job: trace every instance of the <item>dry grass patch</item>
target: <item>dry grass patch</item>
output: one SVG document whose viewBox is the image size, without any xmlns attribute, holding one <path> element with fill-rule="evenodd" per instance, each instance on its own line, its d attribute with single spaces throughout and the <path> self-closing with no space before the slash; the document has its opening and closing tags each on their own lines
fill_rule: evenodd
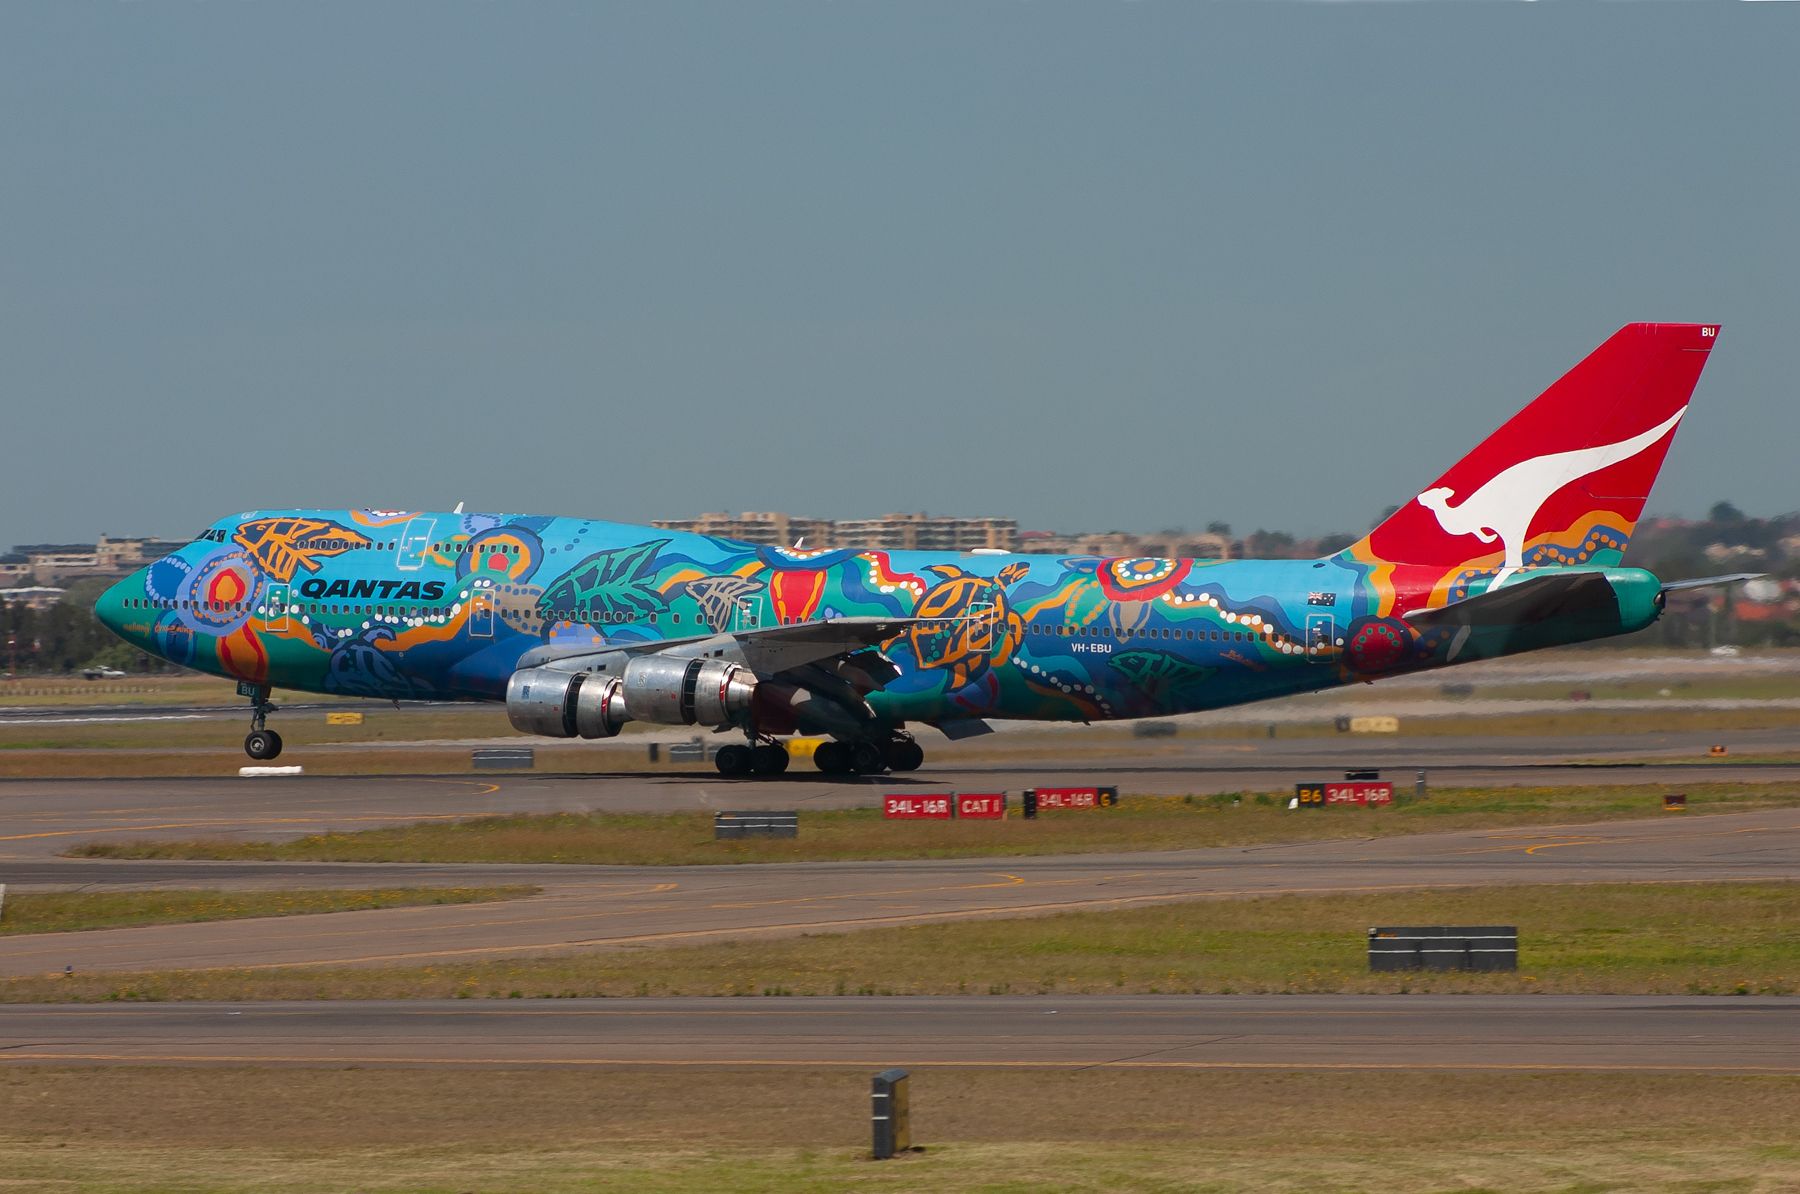
<svg viewBox="0 0 1800 1194">
<path fill-rule="evenodd" d="M 1698 784 L 1687 786 L 1689 812 L 1662 815 L 1663 786 L 1436 789 L 1422 802 L 1403 790 L 1396 808 L 1289 811 L 1284 805 L 1291 792 L 1174 797 L 1128 796 L 1117 809 L 1045 813 L 1034 821 L 884 821 L 879 809 L 801 810 L 799 838 L 715 841 L 709 813 L 507 815 L 310 836 L 286 843 L 214 841 L 142 841 L 82 844 L 65 853 L 81 857 L 365 861 L 556 863 L 655 865 L 1010 856 L 1173 849 L 1390 835 L 1534 824 L 1560 824 L 1800 806 L 1800 785 L 1791 784 Z"/>
<path fill-rule="evenodd" d="M 230 892 L 215 890 L 101 892 L 69 892 L 11 895 L 0 908 L 0 936 L 88 930 L 171 923 L 210 921 L 419 906 L 503 901 L 536 894 L 542 889 L 528 885 L 507 887 L 397 888 L 359 890 L 287 890 Z"/>
<path fill-rule="evenodd" d="M 1201 900 L 1116 911 L 954 922 L 672 948 L 624 948 L 580 954 L 413 967 L 226 970 L 19 978 L 0 983 L 0 1002 L 518 997 L 1166 993 L 1484 992 L 1786 994 L 1800 990 L 1800 884 L 1647 884 L 1480 887 L 1389 893 Z M 1370 974 L 1366 968 L 1366 931 L 1371 924 L 1517 924 L 1521 932 L 1521 970 L 1515 974 Z"/>
<path fill-rule="evenodd" d="M 0 1072 L 0 1163 L 9 1189 L 264 1191 L 298 1194 L 343 1190 L 444 1191 L 784 1191 L 1247 1191 L 1616 1191 L 1789 1190 L 1800 1181 L 1792 1106 L 1800 1096 L 1797 1079 L 1688 1075 L 1080 1071 L 915 1069 L 911 1088 L 915 1138 L 927 1151 L 880 1165 L 867 1161 L 868 1075 L 826 1069 L 529 1071 L 117 1068 L 78 1070 L 19 1067 Z"/>
</svg>

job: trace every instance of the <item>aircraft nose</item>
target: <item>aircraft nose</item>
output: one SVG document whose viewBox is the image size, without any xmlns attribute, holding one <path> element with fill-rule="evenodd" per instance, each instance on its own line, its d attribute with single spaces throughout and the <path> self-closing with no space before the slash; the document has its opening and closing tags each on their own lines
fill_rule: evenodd
<svg viewBox="0 0 1800 1194">
<path fill-rule="evenodd" d="M 133 592 L 140 593 L 144 592 L 144 577 L 141 571 L 110 587 L 97 599 L 94 609 L 95 617 L 111 631 L 122 636 L 122 628 L 126 619 L 127 595 Z"/>
</svg>

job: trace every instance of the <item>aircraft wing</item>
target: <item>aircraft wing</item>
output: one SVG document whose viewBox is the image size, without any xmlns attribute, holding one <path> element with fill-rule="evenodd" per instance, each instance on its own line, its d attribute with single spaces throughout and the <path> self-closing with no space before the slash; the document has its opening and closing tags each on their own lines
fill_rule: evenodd
<svg viewBox="0 0 1800 1194">
<path fill-rule="evenodd" d="M 520 669 L 550 665 L 578 670 L 584 660 L 621 655 L 628 657 L 661 653 L 681 658 L 716 654 L 743 663 L 760 674 L 770 675 L 812 663 L 861 651 L 898 636 L 914 625 L 941 622 L 945 619 L 860 616 L 670 639 L 613 641 L 599 647 L 588 645 L 559 649 L 550 644 L 527 651 L 516 664 Z"/>
<path fill-rule="evenodd" d="M 1573 616 L 1617 608 L 1617 594 L 1601 572 L 1558 573 L 1524 581 L 1441 607 L 1409 611 L 1402 616 L 1410 624 L 1423 628 L 1450 626 L 1483 627 L 1525 626 L 1560 616 Z"/>
</svg>

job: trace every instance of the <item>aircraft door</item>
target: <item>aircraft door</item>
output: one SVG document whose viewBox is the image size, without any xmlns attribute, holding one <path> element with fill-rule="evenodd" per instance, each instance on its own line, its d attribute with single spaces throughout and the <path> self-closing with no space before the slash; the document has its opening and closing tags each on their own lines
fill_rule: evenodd
<svg viewBox="0 0 1800 1194">
<path fill-rule="evenodd" d="M 763 602 L 761 597 L 743 597 L 734 601 L 731 630 L 734 632 L 750 630 L 759 628 L 762 617 Z"/>
<path fill-rule="evenodd" d="M 1306 623 L 1306 658 L 1310 663 L 1325 664 L 1335 662 L 1339 649 L 1334 615 L 1329 614 L 1309 614 Z"/>
<path fill-rule="evenodd" d="M 978 602 L 969 605 L 967 612 L 969 650 L 984 654 L 993 650 L 996 605 L 991 602 Z"/>
<path fill-rule="evenodd" d="M 495 611 L 494 596 L 490 581 L 476 579 L 472 583 L 468 624 L 468 636 L 473 637 L 492 638 L 494 634 Z"/>
<path fill-rule="evenodd" d="M 264 605 L 264 630 L 282 632 L 287 630 L 289 594 L 289 586 L 285 584 L 272 584 L 265 590 Z"/>
<path fill-rule="evenodd" d="M 419 517 L 409 521 L 399 541 L 396 551 L 395 568 L 402 570 L 419 570 L 424 566 L 426 553 L 430 545 L 435 519 Z"/>
</svg>

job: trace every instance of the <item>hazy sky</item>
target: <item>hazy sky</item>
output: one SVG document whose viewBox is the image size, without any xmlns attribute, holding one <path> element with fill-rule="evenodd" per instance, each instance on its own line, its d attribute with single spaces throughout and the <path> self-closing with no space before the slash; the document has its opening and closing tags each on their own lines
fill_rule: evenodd
<svg viewBox="0 0 1800 1194">
<path fill-rule="evenodd" d="M 1305 533 L 1364 529 L 1383 505 L 1405 500 L 1619 326 L 1633 320 L 1720 321 L 1725 328 L 1649 507 L 1694 516 L 1722 497 L 1759 516 L 1799 508 L 1800 5 L 1361 5 L 1137 3 L 389 4 L 11 4 L 0 10 L 0 463 L 0 543 L 148 534 L 180 538 L 235 510 L 290 506 L 503 509 L 638 521 L 746 508 L 852 518 L 899 510 L 1017 517 L 1026 528 L 1147 530 L 1219 520 Z"/>
</svg>

